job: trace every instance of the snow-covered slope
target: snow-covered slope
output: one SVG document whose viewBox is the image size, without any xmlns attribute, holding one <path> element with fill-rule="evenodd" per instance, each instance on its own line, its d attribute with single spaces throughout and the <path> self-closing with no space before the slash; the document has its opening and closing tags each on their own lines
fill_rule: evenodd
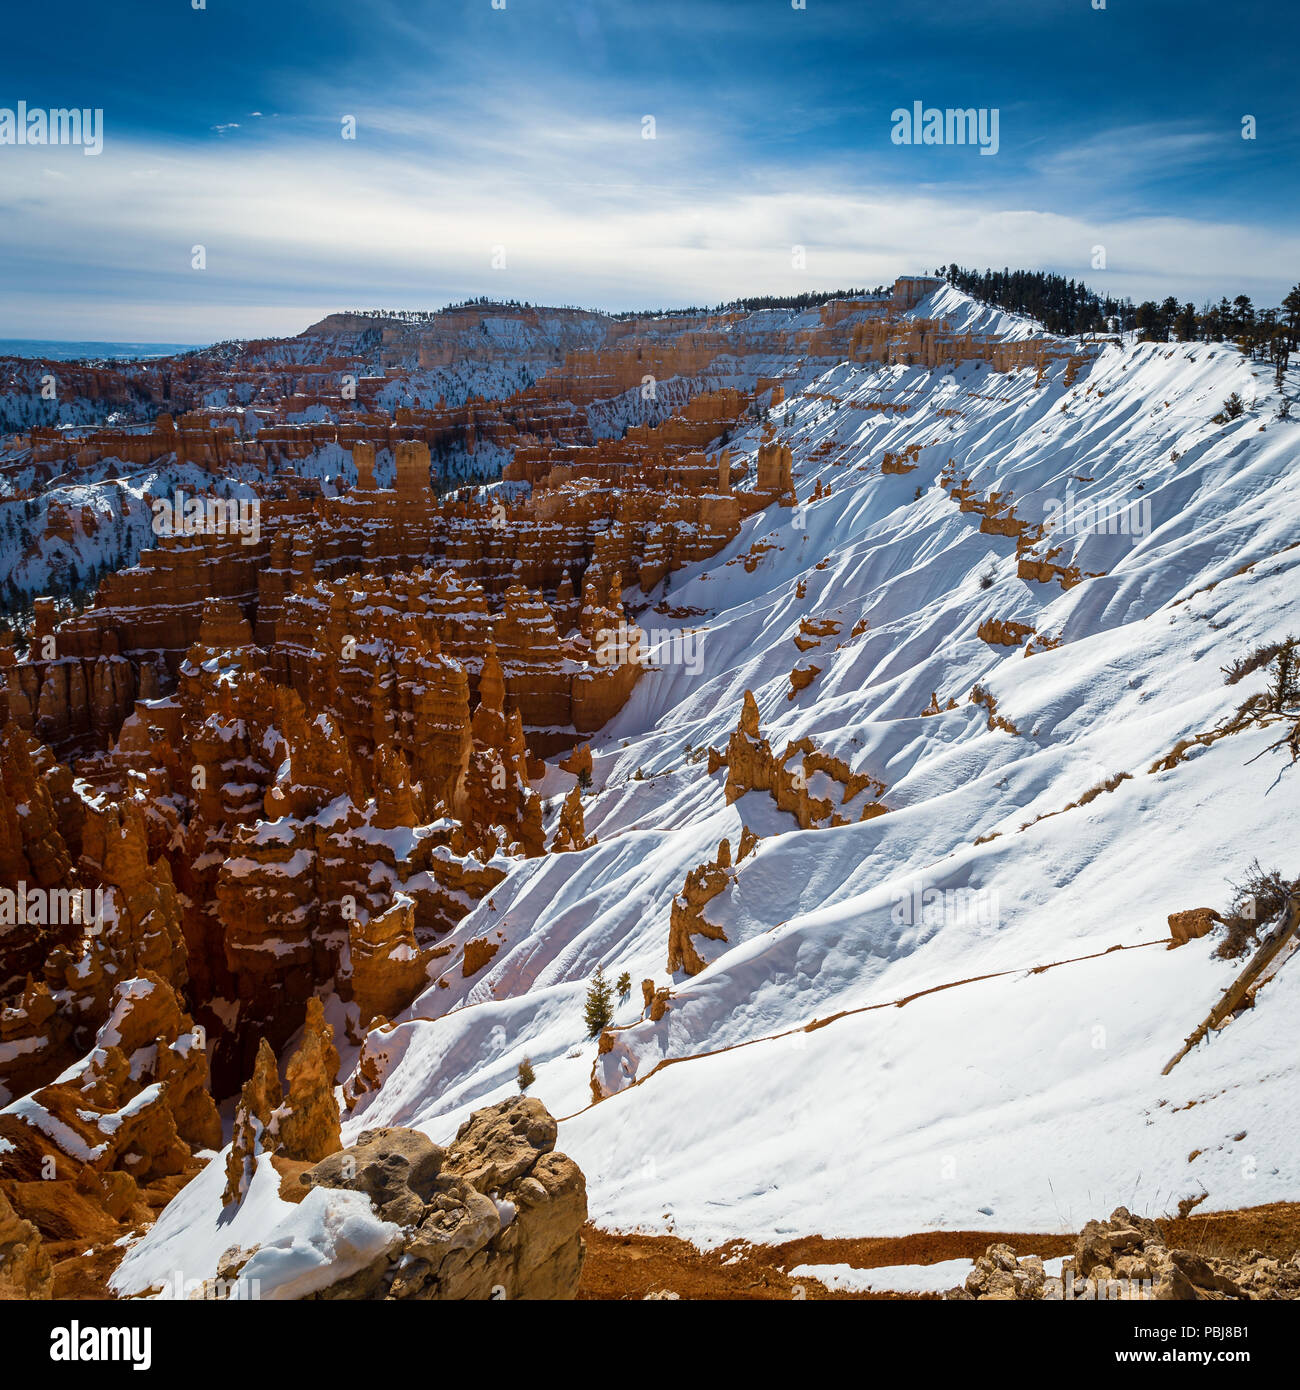
<svg viewBox="0 0 1300 1390">
<path fill-rule="evenodd" d="M 1278 420 L 1272 377 L 1222 346 L 1151 345 L 1103 348 L 1067 388 L 1063 361 L 1044 374 L 841 365 L 788 393 L 782 437 L 793 446 L 798 496 L 829 489 L 817 502 L 757 514 L 723 554 L 674 575 L 669 604 L 705 611 L 700 663 L 676 661 L 668 639 L 619 717 L 598 736 L 585 825 L 595 847 L 521 863 L 454 935 L 500 942 L 495 959 L 469 981 L 452 969 L 369 1047 L 384 1053 L 383 1081 L 347 1118 L 344 1141 L 377 1124 L 413 1124 L 444 1141 L 470 1111 L 513 1092 L 519 1060 L 532 1059 L 536 1095 L 562 1120 L 559 1144 L 586 1172 L 593 1220 L 612 1228 L 674 1231 L 703 1243 L 906 1232 L 924 1228 L 1071 1229 L 1120 1203 L 1154 1214 L 1205 1192 L 1212 1209 L 1300 1196 L 1294 1095 L 1300 1038 L 1300 966 L 1279 972 L 1256 1007 L 1162 1077 L 1161 1070 L 1236 973 L 1205 938 L 1169 952 L 1167 913 L 1224 904 L 1251 859 L 1297 873 L 1296 777 L 1273 729 L 1246 729 L 1152 770 L 1181 741 L 1213 727 L 1267 680 L 1265 671 L 1226 686 L 1219 668 L 1261 643 L 1300 631 L 1300 423 Z M 803 830 L 763 792 L 729 804 L 698 750 L 725 747 L 748 688 L 775 751 L 800 736 L 885 784 L 886 815 L 840 828 Z M 1097 575 L 1070 589 L 1018 579 L 1014 540 L 984 533 L 935 480 L 949 464 L 980 496 L 1013 490 L 1018 515 L 1036 520 L 1068 502 L 1122 507 L 1126 533 L 1059 529 L 1055 561 Z M 764 837 L 705 911 L 727 941 L 698 941 L 709 965 L 700 975 L 667 976 L 669 905 L 689 872 L 746 825 Z M 617 1010 L 615 1050 L 599 1059 L 581 1024 L 586 981 L 597 965 L 635 984 Z M 1060 645 L 1030 654 L 976 636 L 984 619 L 1017 620 Z M 1023 323 L 943 290 L 958 328 L 1019 335 Z M 840 630 L 804 654 L 792 642 L 802 618 L 836 620 Z M 673 987 L 662 1021 L 641 1021 L 640 980 Z M 993 727 L 968 694 L 980 682 L 1018 732 Z M 916 472 L 882 476 L 881 455 L 921 445 Z M 1234 390 L 1248 410 L 1226 426 L 1211 419 Z M 810 686 L 789 698 L 794 665 L 821 668 Z M 562 793 L 573 779 L 552 768 L 546 790 Z M 883 401 L 909 405 L 905 413 L 862 408 Z M 592 1064 L 607 1096 L 592 1103 Z M 730 444 L 753 454 L 757 432 Z M 643 628 L 672 625 L 647 609 Z"/>
<path fill-rule="evenodd" d="M 211 488 L 219 496 L 237 499 L 258 496 L 238 469 L 214 483 L 211 473 L 193 464 L 176 465 L 173 453 L 151 465 L 136 468 L 111 458 L 59 476 L 32 497 L 5 497 L 6 482 L 0 479 L 0 594 L 28 596 L 64 592 L 136 561 L 141 550 L 158 545 L 149 497 L 172 497 L 179 491 L 190 497 Z M 63 535 L 51 525 L 52 513 L 64 514 L 73 520 Z M 19 469 L 14 476 L 18 490 L 32 487 L 32 477 Z"/>
</svg>

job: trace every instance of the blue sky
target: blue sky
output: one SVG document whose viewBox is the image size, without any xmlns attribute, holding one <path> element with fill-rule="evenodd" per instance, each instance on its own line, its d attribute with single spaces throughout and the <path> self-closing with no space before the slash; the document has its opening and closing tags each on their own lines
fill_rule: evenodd
<svg viewBox="0 0 1300 1390">
<path fill-rule="evenodd" d="M 102 107 L 105 148 L 96 158 L 75 147 L 0 146 L 0 337 L 194 340 L 293 332 L 338 307 L 429 308 L 473 294 L 615 308 L 716 302 L 732 295 L 871 284 L 943 263 L 1045 267 L 1134 298 L 1245 293 L 1271 304 L 1300 279 L 1300 131 L 1295 76 L 1300 7 L 1159 0 L 920 0 L 805 0 L 548 0 L 298 0 L 155 0 L 64 4 L 8 8 L 0 57 L 0 108 Z M 891 112 L 913 105 L 997 109 L 999 149 L 893 144 Z M 1241 139 L 1244 115 L 1256 118 L 1256 139 Z"/>
</svg>

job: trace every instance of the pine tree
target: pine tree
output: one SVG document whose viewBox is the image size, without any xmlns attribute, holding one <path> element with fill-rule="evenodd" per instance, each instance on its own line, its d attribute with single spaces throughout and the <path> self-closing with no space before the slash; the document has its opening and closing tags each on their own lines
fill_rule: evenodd
<svg viewBox="0 0 1300 1390">
<path fill-rule="evenodd" d="M 535 1080 L 535 1073 L 530 1058 L 524 1057 L 519 1064 L 517 1071 L 517 1079 L 520 1092 L 526 1092 Z"/>
<path fill-rule="evenodd" d="M 1223 424 L 1240 417 L 1244 412 L 1245 406 L 1238 392 L 1233 391 L 1225 400 L 1221 412 L 1210 418 L 1215 423 Z"/>
<path fill-rule="evenodd" d="M 578 772 L 578 783 L 583 792 L 589 791 L 592 786 L 592 776 L 590 770 L 584 767 Z"/>
<path fill-rule="evenodd" d="M 1247 336 L 1254 323 L 1255 313 L 1250 297 L 1245 295 L 1239 295 L 1233 300 L 1232 313 L 1232 322 L 1235 337 Z"/>
<path fill-rule="evenodd" d="M 1267 355 L 1275 369 L 1275 387 L 1280 392 L 1284 389 L 1285 375 L 1288 364 L 1291 349 L 1286 328 L 1278 326 L 1274 329 L 1266 345 Z"/>
<path fill-rule="evenodd" d="M 1159 339 L 1160 319 L 1160 311 L 1154 301 L 1145 301 L 1137 308 L 1135 323 L 1143 341 L 1155 341 Z"/>
<path fill-rule="evenodd" d="M 620 999 L 626 1000 L 631 992 L 632 985 L 630 973 L 625 970 L 619 975 L 616 986 Z"/>
<path fill-rule="evenodd" d="M 595 1037 L 612 1022 L 613 1014 L 612 988 L 604 976 L 602 968 L 598 966 L 592 977 L 586 997 L 584 1012 L 584 1019 L 589 1037 Z"/>
<path fill-rule="evenodd" d="M 1274 712 L 1280 712 L 1300 700 L 1300 657 L 1297 652 L 1298 640 L 1294 637 L 1289 637 L 1276 654 L 1274 679 L 1269 694 L 1270 706 Z"/>
<path fill-rule="evenodd" d="M 1300 283 L 1286 295 L 1282 302 L 1281 307 L 1284 313 L 1290 334 L 1290 345 L 1293 350 L 1300 347 Z"/>
</svg>

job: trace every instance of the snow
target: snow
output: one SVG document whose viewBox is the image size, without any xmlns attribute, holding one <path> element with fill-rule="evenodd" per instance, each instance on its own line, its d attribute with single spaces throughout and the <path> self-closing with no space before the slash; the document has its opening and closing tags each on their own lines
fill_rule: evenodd
<svg viewBox="0 0 1300 1390">
<path fill-rule="evenodd" d="M 222 1254 L 233 1246 L 252 1247 L 296 1209 L 278 1196 L 280 1177 L 267 1154 L 260 1156 L 242 1204 L 223 1207 L 221 1200 L 226 1181 L 224 1154 L 213 1160 L 176 1195 L 144 1238 L 131 1247 L 112 1278 L 111 1286 L 118 1294 L 140 1293 L 151 1287 L 175 1282 L 180 1285 L 213 1277 Z"/>
<path fill-rule="evenodd" d="M 225 1183 L 224 1155 L 213 1159 L 169 1204 L 154 1227 L 128 1251 L 111 1282 L 117 1293 L 141 1293 L 153 1287 L 181 1288 L 215 1276 L 219 1257 L 232 1246 L 259 1247 L 240 1272 L 239 1280 L 261 1299 L 298 1299 L 366 1267 L 395 1245 L 401 1230 L 377 1217 L 365 1193 L 314 1187 L 296 1206 L 278 1198 L 279 1176 L 267 1155 L 261 1155 L 243 1203 L 222 1208 L 220 1199 Z"/>
<path fill-rule="evenodd" d="M 174 454 L 166 454 L 144 468 L 109 456 L 87 466 L 72 466 L 42 487 L 32 502 L 33 516 L 26 516 L 27 501 L 12 488 L 31 488 L 38 482 L 34 471 L 0 478 L 0 571 L 10 576 L 17 590 L 27 595 L 50 594 L 53 582 L 72 564 L 82 579 L 98 572 L 137 561 L 140 551 L 159 545 L 153 529 L 154 515 L 146 496 L 173 498 L 178 490 L 190 497 L 212 486 L 212 475 L 198 465 L 177 465 Z M 257 496 L 251 484 L 253 469 L 233 467 L 221 483 L 222 495 L 247 501 Z M 46 532 L 51 509 L 66 511 L 72 526 L 71 541 Z M 83 509 L 96 517 L 92 535 L 83 524 Z M 0 413 L 6 398 L 0 396 Z"/>
<path fill-rule="evenodd" d="M 0 1064 L 9 1065 L 19 1056 L 37 1051 L 45 1046 L 45 1039 L 39 1035 L 0 1042 Z"/>
<path fill-rule="evenodd" d="M 5 1107 L 3 1112 L 42 1132 L 55 1143 L 62 1152 L 83 1163 L 91 1164 L 105 1152 L 107 1144 L 90 1147 L 79 1134 L 63 1121 L 53 1115 L 32 1096 L 18 1098 Z"/>
<path fill-rule="evenodd" d="M 157 1082 L 143 1088 L 139 1093 L 117 1111 L 98 1115 L 92 1112 L 78 1112 L 80 1118 L 95 1125 L 101 1132 L 110 1135 L 114 1134 L 125 1120 L 137 1116 L 159 1101 L 163 1093 L 163 1083 Z"/>
<path fill-rule="evenodd" d="M 852 1292 L 889 1291 L 907 1293 L 941 1293 L 963 1283 L 974 1264 L 969 1260 L 955 1259 L 927 1265 L 900 1265 L 860 1269 L 844 1263 L 817 1265 L 799 1265 L 788 1272 L 791 1280 L 808 1279 L 815 1280 L 831 1290 Z"/>
<path fill-rule="evenodd" d="M 1208 1191 L 1207 1209 L 1295 1197 L 1296 979 L 1281 971 L 1248 1013 L 1162 1078 L 1161 1069 L 1234 975 L 1207 940 L 1166 951 L 1169 912 L 1226 902 L 1227 883 L 1256 856 L 1294 874 L 1296 811 L 1277 730 L 1250 730 L 1212 744 L 1166 773 L 1148 770 L 1180 740 L 1215 726 L 1265 679 L 1225 687 L 1218 668 L 1255 645 L 1300 629 L 1300 513 L 1292 466 L 1300 425 L 1274 420 L 1271 379 L 1227 347 L 1173 344 L 1101 348 L 1067 389 L 1061 361 L 1043 376 L 842 364 L 814 377 L 811 388 L 847 403 L 908 399 L 907 413 L 855 411 L 791 394 L 786 406 L 800 497 L 820 478 L 831 494 L 792 513 L 773 508 L 749 520 L 725 552 L 674 574 L 671 602 L 709 610 L 701 670 L 668 664 L 643 676 L 623 712 L 593 740 L 594 790 L 583 803 L 592 850 L 520 863 L 449 939 L 500 939 L 494 961 L 468 981 L 452 963 L 383 1038 L 383 1083 L 348 1116 L 346 1136 L 379 1124 L 413 1124 L 436 1136 L 514 1090 L 517 1062 L 532 1059 L 536 1094 L 561 1120 L 560 1144 L 587 1173 L 592 1219 L 609 1229 L 671 1231 L 706 1244 L 955 1229 L 1065 1231 L 1122 1203 L 1155 1214 Z M 761 792 L 727 806 L 721 787 L 683 748 L 724 747 L 748 687 L 775 750 L 800 737 L 885 782 L 886 816 L 842 828 L 802 831 Z M 1057 562 L 1106 573 L 1068 590 L 1017 579 L 1013 541 L 983 533 L 932 480 L 951 456 L 979 494 L 1014 489 L 1018 516 L 1041 519 L 1053 500 L 1151 502 L 1146 534 L 1061 533 Z M 745 824 L 766 836 L 704 913 L 728 938 L 700 944 L 709 966 L 695 979 L 665 977 L 669 908 L 687 873 Z M 585 981 L 596 966 L 673 987 L 663 1021 L 642 1023 L 639 989 L 616 1009 L 616 1045 L 598 1071 L 608 1098 L 590 1105 L 593 1047 L 580 1026 Z M 1065 642 L 1031 657 L 977 639 L 984 617 L 1015 618 Z M 835 614 L 843 628 L 803 655 L 789 641 L 800 617 Z M 966 697 L 978 680 L 1022 733 L 994 731 Z M 916 474 L 880 475 L 879 457 L 921 443 Z M 1233 389 L 1258 406 L 1225 428 L 1209 420 Z M 811 687 L 789 702 L 788 672 L 798 662 L 824 668 Z M 774 545 L 752 574 L 730 561 L 764 537 Z M 1122 771 L 1131 778 L 1072 811 L 1082 793 Z M 957 709 L 921 718 L 932 692 Z M 738 458 L 758 446 L 754 431 L 732 440 Z M 994 586 L 977 583 L 992 558 Z"/>
<path fill-rule="evenodd" d="M 281 1218 L 239 1274 L 265 1300 L 286 1300 L 302 1298 L 362 1270 L 393 1249 L 401 1234 L 399 1226 L 378 1219 L 365 1193 L 317 1187 L 310 1190 L 305 1198 Z"/>
<path fill-rule="evenodd" d="M 832 1290 L 855 1292 L 942 1293 L 962 1285 L 974 1266 L 973 1260 L 953 1259 L 925 1265 L 905 1265 L 883 1266 L 863 1269 L 844 1263 L 798 1265 L 787 1273 L 792 1280 L 813 1279 Z M 1042 1261 L 1046 1277 L 1060 1277 L 1063 1256 Z M 1021 1258 L 1028 1252 L 1018 1251 Z"/>
<path fill-rule="evenodd" d="M 1120 1205 L 1155 1216 L 1204 1193 L 1204 1211 L 1298 1198 L 1300 967 L 1280 968 L 1256 1004 L 1163 1076 L 1162 1069 L 1236 974 L 1207 938 L 1168 951 L 1168 913 L 1205 905 L 1221 908 L 1252 858 L 1297 875 L 1295 778 L 1273 728 L 1251 728 L 1199 748 L 1169 770 L 1152 770 L 1179 742 L 1211 729 L 1266 683 L 1265 671 L 1227 687 L 1219 669 L 1255 646 L 1300 630 L 1300 422 L 1278 420 L 1271 374 L 1217 344 L 1100 346 L 1067 387 L 1065 362 L 1011 373 L 772 359 L 788 391 L 777 436 L 792 444 L 799 497 L 821 481 L 829 496 L 752 516 L 722 553 L 673 574 L 670 604 L 707 610 L 698 666 L 661 659 L 593 743 L 593 790 L 583 799 L 588 851 L 497 863 L 508 875 L 443 941 L 442 975 L 368 1047 L 383 1079 L 344 1119 L 344 1142 L 377 1125 L 413 1125 L 443 1143 L 472 1111 L 515 1093 L 518 1062 L 531 1058 L 535 1095 L 561 1120 L 559 1144 L 585 1171 L 592 1220 L 606 1229 L 675 1233 L 703 1244 L 901 1234 L 927 1229 L 1068 1232 Z M 774 751 L 800 738 L 883 782 L 887 815 L 835 828 L 802 830 L 761 791 L 727 804 L 723 774 L 686 749 L 725 748 L 748 688 Z M 289 1225 L 261 1168 L 239 1213 L 222 1216 L 220 1159 L 190 1184 L 121 1266 L 118 1288 L 141 1288 L 181 1258 L 210 1272 L 227 1244 L 281 1230 L 286 1289 L 309 1275 L 320 1240 Z M 1099 574 L 1067 590 L 1018 578 L 1013 540 L 988 534 L 934 480 L 949 462 L 980 496 L 1012 489 L 1018 516 L 1039 521 L 1061 503 L 1151 506 L 1135 534 L 1060 528 L 1055 562 Z M 670 906 L 688 874 L 746 826 L 764 836 L 704 911 L 727 940 L 698 942 L 708 965 L 694 978 L 665 973 Z M 581 1022 L 586 982 L 597 965 L 635 985 L 615 1006 L 615 1048 L 600 1059 Z M 1019 339 L 1029 325 L 942 288 L 913 312 Z M 985 618 L 1016 619 L 1063 643 L 1031 656 L 977 638 Z M 804 654 L 790 640 L 801 618 L 830 616 L 842 627 Z M 456 947 L 485 935 L 500 946 L 491 962 L 467 981 Z M 827 1279 L 939 1280 L 933 1266 L 900 1271 L 830 1269 Z M 1020 732 L 993 729 L 968 696 L 978 681 Z M 639 981 L 671 986 L 665 1018 L 643 1021 Z M 915 473 L 882 475 L 879 459 L 920 445 Z M 757 423 L 731 439 L 734 460 L 751 461 L 761 440 Z M 1249 408 L 1226 427 L 1210 419 L 1234 390 Z M 787 699 L 794 665 L 823 668 L 806 691 Z M 759 541 L 771 545 L 751 574 L 735 561 Z M 553 768 L 543 788 L 558 797 L 573 781 Z M 1122 772 L 1129 777 L 1080 805 L 1082 795 Z M 910 406 L 905 412 L 858 409 L 880 399 Z M 933 693 L 953 710 L 922 717 Z M 592 1067 L 608 1095 L 591 1103 Z"/>
<path fill-rule="evenodd" d="M 147 997 L 155 991 L 156 985 L 148 979 L 136 978 L 123 983 L 115 992 L 112 1011 L 97 1035 L 96 1046 L 100 1048 L 118 1046 L 122 1040 L 120 1025 L 131 1013 L 133 1004 Z M 73 1072 L 77 1071 L 78 1063 Z"/>
</svg>

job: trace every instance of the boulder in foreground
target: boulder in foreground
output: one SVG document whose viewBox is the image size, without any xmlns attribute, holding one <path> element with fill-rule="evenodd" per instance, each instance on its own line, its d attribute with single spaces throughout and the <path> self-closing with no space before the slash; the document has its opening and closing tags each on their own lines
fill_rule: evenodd
<svg viewBox="0 0 1300 1390">
<path fill-rule="evenodd" d="M 301 1174 L 303 1231 L 283 1230 L 265 1245 L 226 1253 L 213 1283 L 216 1295 L 233 1280 L 257 1281 L 259 1297 L 367 1300 L 574 1299 L 585 1253 L 581 1232 L 587 1212 L 585 1179 L 573 1160 L 555 1151 L 557 1124 L 540 1101 L 519 1095 L 472 1114 L 445 1150 L 414 1129 L 386 1128 L 364 1131 L 354 1146 L 331 1154 Z M 291 1258 L 294 1249 L 319 1251 L 318 1272 L 304 1282 L 301 1263 Z M 334 1231 L 348 1233 L 348 1251 L 328 1249 Z M 359 1223 L 353 1193 L 367 1197 L 371 1211 Z M 278 1272 L 288 1269 L 295 1277 L 282 1287 Z M 364 1252 L 364 1262 L 342 1256 Z"/>
</svg>

